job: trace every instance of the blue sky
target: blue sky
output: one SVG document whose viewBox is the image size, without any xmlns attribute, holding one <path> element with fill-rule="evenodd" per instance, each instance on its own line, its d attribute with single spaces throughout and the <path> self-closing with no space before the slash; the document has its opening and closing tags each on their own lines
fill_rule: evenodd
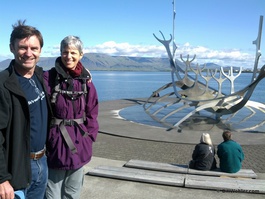
<svg viewBox="0 0 265 199">
<path fill-rule="evenodd" d="M 1 5 L 0 30 L 0 61 L 13 57 L 9 50 L 9 40 L 12 29 L 12 25 L 19 19 L 26 19 L 28 24 L 37 27 L 42 33 L 45 41 L 42 53 L 42 57 L 53 57 L 59 55 L 59 45 L 61 40 L 68 35 L 76 35 L 81 37 L 85 47 L 85 52 L 105 53 L 111 55 L 159 57 L 167 57 L 166 52 L 163 46 L 154 38 L 153 32 L 161 39 L 160 29 L 168 40 L 172 31 L 172 24 L 173 12 L 172 0 L 81 0 L 75 1 L 71 0 L 52 0 L 38 1 L 34 0 L 22 1 L 10 0 Z M 253 67 L 256 49 L 252 42 L 257 38 L 260 16 L 264 15 L 263 24 L 263 30 L 261 46 L 261 55 L 259 67 L 265 64 L 265 0 L 175 0 L 175 9 L 176 13 L 175 22 L 175 41 L 178 47 L 176 54 L 177 60 L 181 53 L 184 57 L 189 53 L 191 57 L 196 53 L 196 58 L 195 62 L 200 64 L 211 62 L 225 66 L 240 66 L 249 68 Z"/>
</svg>

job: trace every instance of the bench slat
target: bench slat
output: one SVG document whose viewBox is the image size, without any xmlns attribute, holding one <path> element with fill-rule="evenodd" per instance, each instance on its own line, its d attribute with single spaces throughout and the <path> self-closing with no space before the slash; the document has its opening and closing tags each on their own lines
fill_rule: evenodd
<svg viewBox="0 0 265 199">
<path fill-rule="evenodd" d="M 265 180 L 254 179 L 242 178 L 228 178 L 208 176 L 181 174 L 172 173 L 138 169 L 121 167 L 105 166 L 99 166 L 87 172 L 89 175 L 96 176 L 105 177 L 123 180 L 128 180 L 132 181 L 150 183 L 154 184 L 167 185 L 181 187 L 194 188 L 212 190 L 219 190 L 225 192 L 237 192 L 260 193 L 265 194 Z"/>
<path fill-rule="evenodd" d="M 193 175 L 187 175 L 186 178 L 185 183 L 185 187 L 190 188 L 197 188 L 204 189 L 219 190 L 225 192 L 239 192 L 258 193 L 265 193 L 265 180 L 241 178 L 232 178 L 212 177 Z"/>
<path fill-rule="evenodd" d="M 102 166 L 98 166 L 87 173 L 90 175 L 96 176 L 107 177 L 118 179 L 128 180 L 142 182 L 146 182 L 150 183 L 167 185 L 176 186 L 184 186 L 185 175 L 181 174 L 173 174 L 162 172 L 158 172 L 145 170 L 126 168 L 122 167 Z"/>
<path fill-rule="evenodd" d="M 232 177 L 249 178 L 253 178 L 253 179 L 257 178 L 257 174 L 251 169 L 241 169 L 239 172 L 235 173 L 227 173 L 219 171 L 204 171 L 192 169 L 188 169 L 188 165 L 183 165 L 164 163 L 155 162 L 139 160 L 133 160 L 133 159 L 124 164 L 125 168 L 126 167 L 143 169 L 159 171 L 188 174 L 198 175 L 213 176 L 225 176 Z"/>
</svg>

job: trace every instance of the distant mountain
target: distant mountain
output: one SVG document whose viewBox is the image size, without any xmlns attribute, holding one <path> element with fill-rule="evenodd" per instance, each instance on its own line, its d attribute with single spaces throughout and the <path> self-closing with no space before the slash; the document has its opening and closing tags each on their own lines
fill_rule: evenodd
<svg viewBox="0 0 265 199">
<path fill-rule="evenodd" d="M 215 68 L 219 69 L 220 67 L 220 66 L 214 63 L 208 63 L 200 65 L 201 68 L 204 67 L 207 69 L 217 69 Z"/>
<path fill-rule="evenodd" d="M 90 53 L 85 53 L 81 61 L 84 66 L 90 70 L 108 70 L 131 71 L 170 71 L 169 58 L 160 58 L 140 57 L 118 56 L 111 56 L 106 54 Z M 41 57 L 38 65 L 43 67 L 46 70 L 54 66 L 54 63 L 57 57 Z M 11 60 L 9 59 L 0 62 L 0 70 L 5 69 L 9 64 Z M 183 63 L 177 60 L 181 66 Z"/>
<path fill-rule="evenodd" d="M 90 53 L 88 53 L 83 56 L 82 60 L 81 60 L 84 66 L 91 70 L 116 70 L 137 71 L 160 71 L 169 70 L 169 62 L 167 58 L 146 58 L 148 57 L 142 58 L 137 57 L 119 56 L 112 56 L 104 54 Z"/>
<path fill-rule="evenodd" d="M 5 60 L 0 62 L 0 70 L 2 70 L 8 67 L 10 63 L 11 59 L 7 59 Z"/>
<path fill-rule="evenodd" d="M 81 61 L 84 66 L 90 70 L 119 71 L 171 71 L 169 60 L 168 58 L 163 58 L 141 57 L 119 56 L 111 56 L 106 54 L 94 53 L 85 53 Z M 41 57 L 38 65 L 44 68 L 44 70 L 47 70 L 54 66 L 55 61 L 57 57 Z M 199 66 L 200 68 L 211 69 L 220 69 L 220 66 L 214 63 L 207 63 Z M 0 62 L 0 71 L 6 68 L 12 59 L 8 59 Z M 179 60 L 176 60 L 177 63 L 181 68 L 185 69 L 185 64 Z M 225 71 L 230 69 L 230 67 L 224 67 Z M 250 68 L 249 70 L 243 70 L 243 72 L 251 72 Z M 191 64 L 191 66 L 197 68 L 196 64 Z M 234 68 L 235 71 L 240 68 Z"/>
</svg>

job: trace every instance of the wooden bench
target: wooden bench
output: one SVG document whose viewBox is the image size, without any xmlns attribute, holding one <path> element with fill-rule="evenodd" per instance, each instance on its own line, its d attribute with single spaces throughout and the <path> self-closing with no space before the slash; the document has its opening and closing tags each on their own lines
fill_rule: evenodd
<svg viewBox="0 0 265 199">
<path fill-rule="evenodd" d="M 136 169 L 122 167 L 104 166 L 99 166 L 88 172 L 89 175 L 104 177 L 119 179 L 135 181 L 142 182 L 158 184 L 167 185 L 178 186 L 182 187 L 184 186 L 185 176 L 184 174 L 176 174 L 161 172 L 155 171 L 151 171 Z"/>
<path fill-rule="evenodd" d="M 192 169 L 189 169 L 187 165 L 182 165 L 165 163 L 161 163 L 148 161 L 138 160 L 131 160 L 124 164 L 125 168 L 126 167 L 142 169 L 158 171 L 170 172 L 175 173 L 179 173 L 196 175 L 211 176 L 223 176 L 241 178 L 253 178 L 253 179 L 257 178 L 257 174 L 251 169 L 242 169 L 236 173 L 229 173 L 221 172 L 220 170 L 208 171 L 204 171 Z"/>
<path fill-rule="evenodd" d="M 254 179 L 244 178 L 229 178 L 215 177 L 207 176 L 191 175 L 187 175 L 186 178 L 185 183 L 185 187 L 190 188 L 206 189 L 211 190 L 218 190 L 222 192 L 244 193 L 257 193 L 264 194 L 265 192 L 265 180 Z"/>
<path fill-rule="evenodd" d="M 265 180 L 252 179 L 246 178 L 226 178 L 209 176 L 195 175 L 174 173 L 149 170 L 145 170 L 139 169 L 122 167 L 104 166 L 99 166 L 87 172 L 89 175 L 96 176 L 105 177 L 123 180 L 128 180 L 132 181 L 149 183 L 182 187 L 201 189 L 214 190 L 218 190 L 222 192 L 237 192 L 258 193 L 265 194 Z"/>
</svg>

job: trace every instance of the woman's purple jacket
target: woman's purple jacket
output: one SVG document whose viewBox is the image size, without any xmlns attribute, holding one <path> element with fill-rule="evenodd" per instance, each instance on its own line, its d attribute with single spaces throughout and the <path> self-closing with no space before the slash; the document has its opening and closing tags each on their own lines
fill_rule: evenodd
<svg viewBox="0 0 265 199">
<path fill-rule="evenodd" d="M 55 67 L 44 73 L 44 83 L 50 99 L 58 82 L 57 78 L 59 74 L 61 84 L 64 90 L 82 91 L 82 83 L 81 79 L 86 79 L 87 94 L 73 100 L 66 94 L 58 93 L 56 102 L 52 105 L 53 117 L 60 119 L 78 119 L 83 117 L 84 113 L 86 121 L 78 126 L 74 125 L 65 125 L 66 128 L 71 139 L 77 150 L 75 153 L 72 152 L 66 142 L 58 125 L 54 124 L 50 128 L 46 145 L 48 164 L 49 168 L 67 170 L 78 169 L 90 161 L 92 156 L 92 145 L 96 140 L 99 127 L 97 118 L 98 116 L 98 96 L 94 84 L 87 78 L 91 78 L 89 72 L 83 67 L 81 74 L 78 78 L 71 78 L 63 69 L 60 63 L 59 58 L 56 61 Z M 87 132 L 89 136 L 83 136 L 81 129 L 85 132 Z"/>
</svg>

